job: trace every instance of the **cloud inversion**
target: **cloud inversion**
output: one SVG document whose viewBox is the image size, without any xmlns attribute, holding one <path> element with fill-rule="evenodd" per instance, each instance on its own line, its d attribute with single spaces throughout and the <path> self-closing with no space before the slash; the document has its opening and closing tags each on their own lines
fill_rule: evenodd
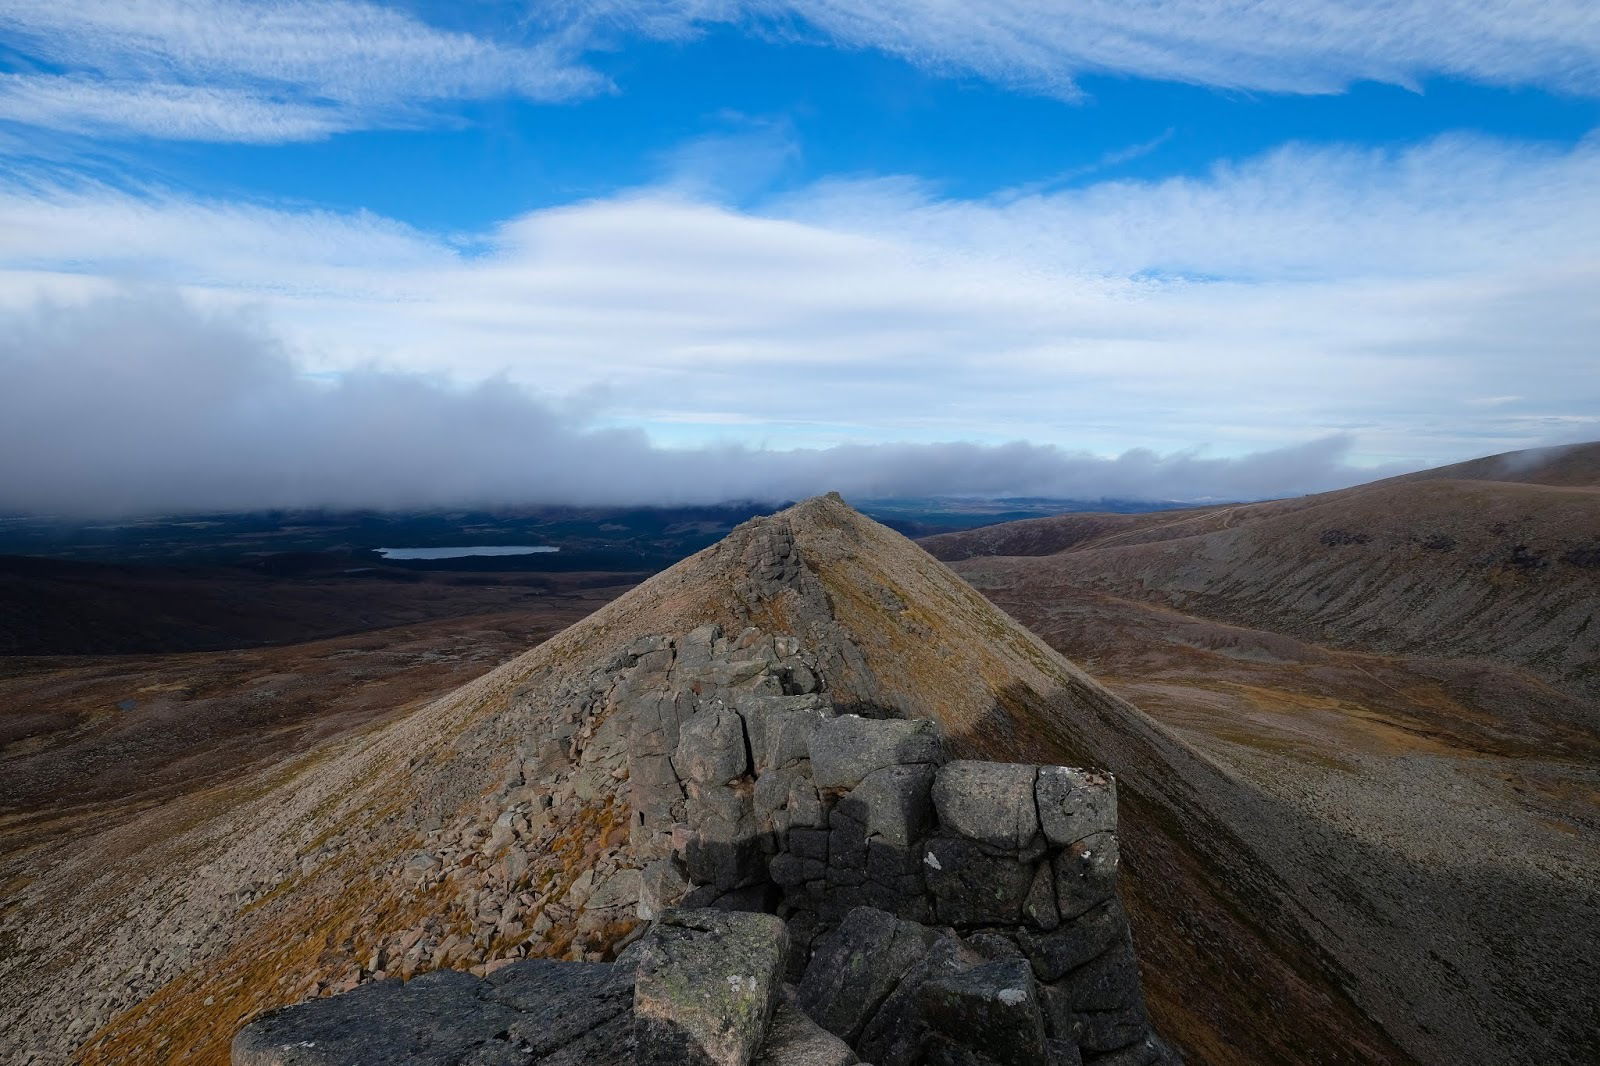
<svg viewBox="0 0 1600 1066">
<path fill-rule="evenodd" d="M 143 290 L 68 308 L 46 308 L 5 317 L 0 332 L 0 512 L 105 515 L 300 507 L 387 509 L 543 503 L 610 505 L 714 503 L 730 500 L 782 501 L 836 489 L 854 497 L 972 494 L 1171 499 L 1254 498 L 1340 487 L 1375 474 L 1343 464 L 1349 439 L 1331 437 L 1234 459 L 1134 450 L 1112 459 L 1022 442 L 988 446 L 966 443 L 852 445 L 818 449 L 772 450 L 735 446 L 676 449 L 654 446 L 641 431 L 596 428 L 579 412 L 558 410 L 503 380 L 464 389 L 417 375 L 358 369 L 329 382 L 306 376 L 259 321 L 236 313 L 201 313 L 173 295 Z"/>
</svg>

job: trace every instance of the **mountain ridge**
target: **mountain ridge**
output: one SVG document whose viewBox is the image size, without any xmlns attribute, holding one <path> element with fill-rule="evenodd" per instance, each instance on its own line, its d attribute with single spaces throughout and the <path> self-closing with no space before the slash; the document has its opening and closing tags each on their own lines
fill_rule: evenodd
<svg viewBox="0 0 1600 1066">
<path fill-rule="evenodd" d="M 939 721 L 959 755 L 1116 767 L 1124 796 L 1126 896 L 1156 1022 L 1202 1062 L 1407 1061 L 1388 1035 L 1348 999 L 1337 963 L 1295 911 L 1292 885 L 1226 822 L 1251 802 L 1212 765 L 1008 618 L 921 549 L 829 496 L 750 523 L 512 662 L 414 713 L 276 767 L 257 778 L 174 803 L 67 856 L 43 861 L 31 884 L 6 869 L 28 922 L 8 914 L 4 932 L 18 948 L 1 980 L 15 1023 L 42 1038 L 93 1035 L 81 1057 L 88 1062 L 222 1061 L 226 1032 L 259 1010 L 361 978 L 385 938 L 471 903 L 446 879 L 423 892 L 399 873 L 435 832 L 488 847 L 513 807 L 530 730 L 554 727 L 597 751 L 610 697 L 591 688 L 628 645 L 713 623 L 795 635 L 818 653 L 811 664 L 838 708 Z M 595 798 L 563 793 L 546 850 L 559 885 L 630 847 L 622 814 L 602 774 Z M 536 951 L 576 951 L 573 929 L 547 928 Z M 485 950 L 469 938 L 447 965 L 486 961 Z M 596 929 L 582 952 L 604 951 L 620 930 Z M 1286 841 L 1298 830 L 1275 816 L 1265 833 Z M 99 986 L 118 989 L 99 1004 L 72 999 Z M 23 968 L 39 994 L 18 998 Z"/>
<path fill-rule="evenodd" d="M 1485 657 L 1512 663 L 1577 696 L 1600 696 L 1600 626 L 1585 624 L 1600 593 L 1600 494 L 1575 486 L 1408 475 L 1333 493 L 1195 512 L 1157 522 L 1097 516 L 1040 520 L 930 538 L 923 545 L 981 584 L 1004 583 L 1008 573 L 1027 569 L 1035 582 L 1073 584 L 1251 626 L 1266 620 L 1281 632 L 1384 653 Z M 1562 479 L 1581 476 L 1600 461 L 1600 443 L 1558 452 Z M 1503 455 L 1461 465 L 1474 470 L 1493 470 L 1508 461 Z"/>
</svg>

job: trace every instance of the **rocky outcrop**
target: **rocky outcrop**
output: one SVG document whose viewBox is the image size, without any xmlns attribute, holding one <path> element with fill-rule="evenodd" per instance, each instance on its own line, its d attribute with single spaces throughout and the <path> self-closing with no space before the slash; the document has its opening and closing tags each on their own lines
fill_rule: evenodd
<svg viewBox="0 0 1600 1066">
<path fill-rule="evenodd" d="M 790 943 L 782 922 L 771 916 L 710 911 L 673 911 L 663 916 L 637 954 L 634 1011 L 635 1061 L 642 1066 L 744 1066 L 761 1050 L 781 993 L 781 978 Z"/>
<path fill-rule="evenodd" d="M 880 1066 L 928 1063 L 1140 1066 L 1176 1060 L 1152 1032 L 1144 1005 L 1131 936 L 1118 900 L 1115 783 L 1109 775 L 1067 768 L 949 759 L 939 729 L 927 719 L 870 718 L 840 711 L 797 672 L 813 659 L 795 642 L 748 629 L 729 639 L 713 625 L 678 637 L 639 640 L 616 665 L 609 715 L 603 723 L 560 721 L 550 741 L 567 741 L 522 802 L 539 812 L 585 791 L 627 811 L 628 840 L 583 876 L 543 897 L 529 934 L 536 941 L 552 908 L 571 908 L 577 929 L 605 929 L 627 917 L 654 923 L 616 965 L 577 962 L 568 981 L 549 963 L 479 964 L 487 980 L 435 973 L 403 985 L 390 980 L 268 1016 L 244 1030 L 234 1048 L 236 1066 L 379 1062 L 365 1048 L 397 1056 L 383 1035 L 340 1036 L 339 1019 L 355 1034 L 414 1031 L 392 1022 L 405 1008 L 428 1020 L 459 1010 L 461 1027 L 427 1038 L 431 1063 L 565 1062 L 599 1030 L 615 1031 L 623 972 L 632 995 L 628 1045 L 611 1038 L 602 1061 L 736 1065 L 773 1057 L 773 1019 L 818 1062 L 845 1061 L 849 1049 Z M 549 846 L 515 804 L 483 878 L 489 887 L 537 862 L 521 848 Z M 539 1015 L 571 1020 L 553 1030 L 515 1014 L 517 989 L 546 991 Z M 448 878 L 465 867 L 448 846 L 432 852 L 423 877 Z M 402 974 L 420 955 L 409 933 L 394 949 Z M 605 949 L 579 945 L 568 954 L 601 957 Z"/>
<path fill-rule="evenodd" d="M 613 963 L 514 962 L 482 977 L 442 970 L 405 982 L 390 978 L 347 993 L 273 1011 L 245 1027 L 232 1042 L 233 1066 L 573 1066 L 850 1066 L 868 1054 L 881 1066 L 956 1064 L 966 1066 L 1140 1066 L 1177 1061 L 1139 1018 L 1110 1053 L 1083 1052 L 1120 1024 L 1072 1012 L 1068 995 L 1039 981 L 1036 971 L 1007 938 L 929 928 L 864 907 L 849 915 L 811 960 L 799 990 L 782 982 L 788 939 L 783 924 L 771 916 L 710 910 L 669 910 L 636 947 Z"/>
</svg>

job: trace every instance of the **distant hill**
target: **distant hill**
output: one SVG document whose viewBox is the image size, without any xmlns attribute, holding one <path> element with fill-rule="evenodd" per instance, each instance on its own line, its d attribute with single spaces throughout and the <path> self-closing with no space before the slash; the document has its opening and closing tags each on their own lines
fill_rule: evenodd
<svg viewBox="0 0 1600 1066">
<path fill-rule="evenodd" d="M 636 582 L 716 542 L 741 522 L 774 507 L 738 501 L 720 506 L 607 508 L 533 507 L 495 511 L 369 512 L 296 511 L 158 516 L 115 522 L 73 522 L 41 516 L 0 519 L 0 655 L 138 654 L 212 650 L 294 643 L 514 605 L 536 595 Z M 1082 501 L 1027 499 L 982 500 L 927 498 L 871 501 L 872 512 L 907 537 L 1049 514 L 1090 505 Z M 457 548 L 478 545 L 546 545 L 556 552 L 415 560 L 385 558 L 375 549 L 387 547 Z M 1145 511 L 1166 505 L 1109 501 L 1108 505 Z"/>
<path fill-rule="evenodd" d="M 281 574 L 328 567 L 337 560 L 347 567 L 376 564 L 381 548 L 452 548 L 482 545 L 542 545 L 559 551 L 489 558 L 467 556 L 425 561 L 384 560 L 391 570 L 572 572 L 576 571 L 658 571 L 719 540 L 743 520 L 788 506 L 782 502 L 731 501 L 720 505 L 607 507 L 529 506 L 471 510 L 393 511 L 389 512 L 318 510 L 159 515 L 93 521 L 34 515 L 0 516 L 0 555 L 169 566 L 245 565 Z M 1015 498 L 921 497 L 857 500 L 861 511 L 910 538 L 1018 520 L 1082 511 L 1141 513 L 1181 508 L 1182 504 L 1146 501 Z"/>
<path fill-rule="evenodd" d="M 1299 499 L 1144 515 L 1064 515 L 927 538 L 922 545 L 986 588 L 1071 584 L 1232 622 L 1385 653 L 1479 657 L 1518 666 L 1574 693 L 1600 694 L 1600 442 L 1559 449 L 1510 453 Z"/>
<path fill-rule="evenodd" d="M 1400 476 L 1390 481 L 1442 480 L 1466 480 L 1520 483 L 1592 489 L 1600 487 L 1600 442 L 1584 443 L 1503 453 Z"/>
</svg>

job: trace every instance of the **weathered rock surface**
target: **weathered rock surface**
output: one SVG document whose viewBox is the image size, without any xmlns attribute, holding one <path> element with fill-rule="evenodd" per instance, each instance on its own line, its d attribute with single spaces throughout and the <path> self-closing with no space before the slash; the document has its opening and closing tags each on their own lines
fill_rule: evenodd
<svg viewBox="0 0 1600 1066">
<path fill-rule="evenodd" d="M 1015 1066 L 1178 1061 L 1150 1030 L 1128 924 L 1115 897 L 1117 865 L 1113 783 L 1105 775 L 969 760 L 940 764 L 943 746 L 931 723 L 828 716 L 820 707 L 797 711 L 820 721 L 784 759 L 750 760 L 733 740 L 734 724 L 759 720 L 759 705 L 747 702 L 744 716 L 714 702 L 680 728 L 674 764 L 689 774 L 686 821 L 661 837 L 670 852 L 644 869 L 619 871 L 589 890 L 589 899 L 634 889 L 638 913 L 654 919 L 648 934 L 623 954 L 627 966 L 586 963 L 565 986 L 553 978 L 565 963 L 512 964 L 480 982 L 463 975 L 431 974 L 402 987 L 391 980 L 271 1015 L 247 1028 L 235 1044 L 236 1066 L 310 1066 L 340 1057 L 351 1066 L 379 1066 L 365 1048 L 446 1065 L 537 1060 L 568 1054 L 603 1029 L 628 1032 L 604 1053 L 649 1066 L 746 1066 L 749 1062 L 843 1064 L 863 1056 L 880 1066 Z M 1077 826 L 1047 837 L 1042 806 Z M 813 771 L 826 758 L 848 766 L 819 786 Z M 719 669 L 718 637 L 713 638 L 701 669 Z M 713 903 L 714 909 L 674 909 L 674 898 Z M 706 825 L 715 820 L 730 830 L 709 844 Z M 439 1034 L 451 1010 L 460 1013 L 459 1029 Z M 786 972 L 800 976 L 791 1000 L 783 991 Z M 575 1003 L 591 987 L 599 1005 Z M 404 1027 L 408 1010 L 427 1025 Z M 781 818 L 797 795 L 803 809 Z M 644 795 L 640 811 L 660 808 Z"/>
<path fill-rule="evenodd" d="M 1116 829 L 1116 785 L 1110 775 L 1066 767 L 1042 767 L 1037 775 L 1036 788 L 1037 808 L 1043 832 L 1052 845 L 1065 846 L 1099 832 L 1110 832 Z"/>
<path fill-rule="evenodd" d="M 904 977 L 928 952 L 937 938 L 935 932 L 876 909 L 858 908 L 831 934 L 821 941 L 799 988 L 798 1006 L 824 1027 L 849 1042 L 859 1040 L 867 1024 Z"/>
<path fill-rule="evenodd" d="M 926 720 L 872 720 L 853 715 L 844 715 L 826 723 L 810 738 L 809 749 L 818 788 L 847 789 L 856 787 L 871 773 L 888 767 L 912 764 L 934 765 L 943 760 L 943 748 L 933 723 Z"/>
<path fill-rule="evenodd" d="M 1033 973 L 1024 959 L 987 963 L 953 975 L 941 976 L 925 982 L 920 989 L 921 1008 L 930 1028 L 944 1042 L 955 1043 L 1004 1066 L 1031 1066 L 1046 1060 L 1045 1026 Z"/>
<path fill-rule="evenodd" d="M 755 1066 L 852 1066 L 860 1061 L 849 1045 L 823 1028 L 787 1000 L 778 1004 L 762 1050 L 754 1061 Z"/>
<path fill-rule="evenodd" d="M 635 1060 L 643 1066 L 746 1066 L 762 1044 L 781 993 L 783 970 L 788 952 L 788 935 L 781 920 L 761 914 L 671 910 L 664 915 L 638 955 L 634 1000 Z"/>
<path fill-rule="evenodd" d="M 269 1013 L 242 1030 L 232 1043 L 233 1066 L 350 1066 L 355 1063 L 406 1063 L 412 1066 L 523 1066 L 530 1063 L 606 1066 L 633 1062 L 629 1018 L 634 992 L 633 975 L 625 968 L 599 963 L 559 963 L 541 960 L 509 964 L 484 980 L 456 971 L 437 971 L 406 982 L 388 978 L 340 996 L 318 999 Z"/>
<path fill-rule="evenodd" d="M 932 797 L 942 823 L 966 838 L 1002 850 L 1019 852 L 1030 847 L 1040 833 L 1040 817 L 1035 798 L 1036 767 L 959 760 L 941 767 L 933 786 Z"/>
</svg>

